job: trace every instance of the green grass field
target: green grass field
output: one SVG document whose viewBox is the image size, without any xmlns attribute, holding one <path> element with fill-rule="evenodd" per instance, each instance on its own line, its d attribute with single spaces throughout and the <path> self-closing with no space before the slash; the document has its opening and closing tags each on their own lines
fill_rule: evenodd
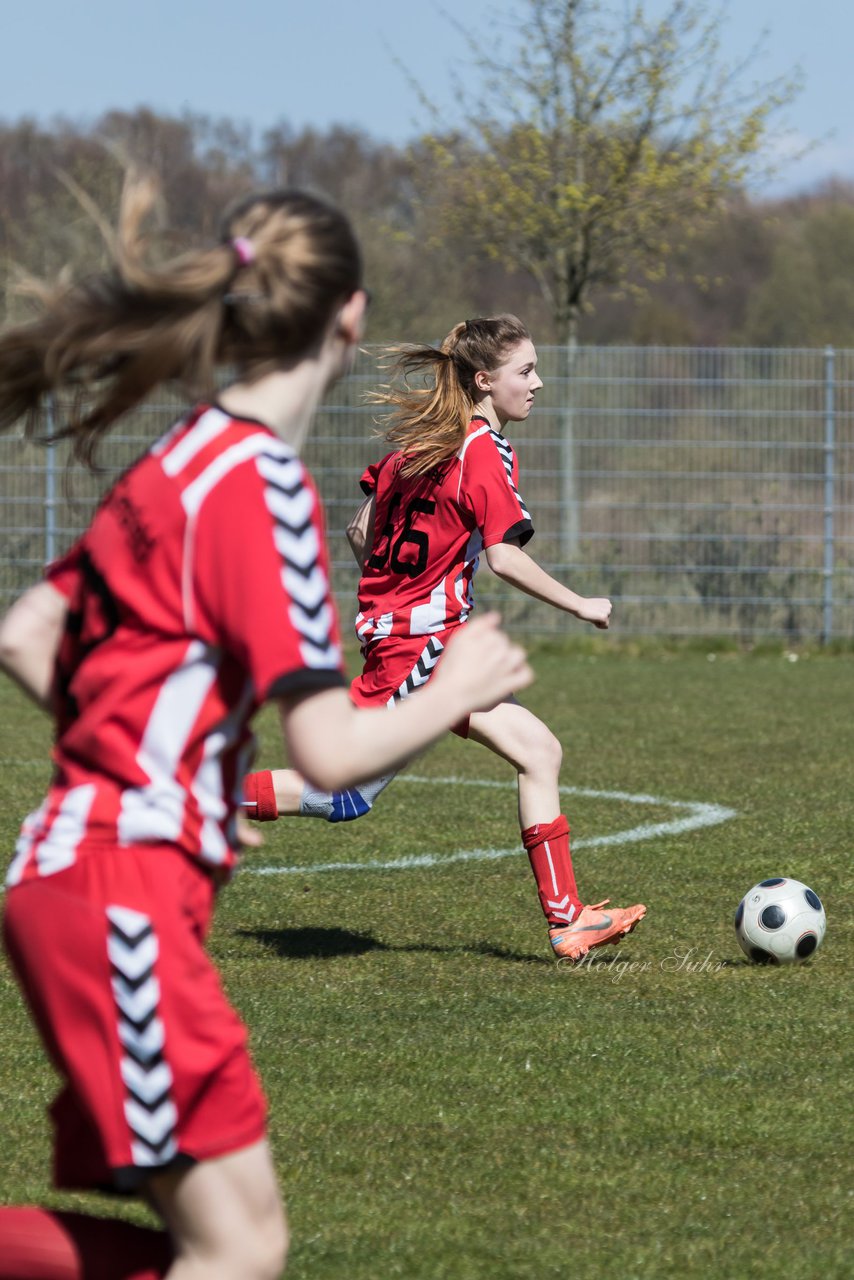
<svg viewBox="0 0 854 1280">
<path fill-rule="evenodd" d="M 435 783 L 398 781 L 363 822 L 340 827 L 305 821 L 265 826 L 266 844 L 222 897 L 211 946 L 232 998 L 248 1023 L 271 1103 L 271 1132 L 294 1235 L 289 1274 L 295 1280 L 541 1280 L 545 1277 L 702 1280 L 847 1278 L 854 1272 L 851 1024 L 854 657 L 837 656 L 617 649 L 602 640 L 584 649 L 544 645 L 532 651 L 538 678 L 523 700 L 548 721 L 564 742 L 567 809 L 577 842 L 576 871 L 585 900 L 646 901 L 649 915 L 631 938 L 575 971 L 552 962 L 525 856 L 439 862 L 460 851 L 512 849 L 518 843 L 514 787 L 463 786 L 463 781 L 512 783 L 508 768 L 474 745 L 449 738 L 412 767 Z M 55 1085 L 6 968 L 0 974 L 3 1038 L 0 1200 L 87 1205 L 145 1220 L 145 1211 L 86 1197 L 60 1197 L 48 1190 L 49 1149 L 44 1107 Z M 768 969 L 746 963 L 731 929 L 735 906 L 752 883 L 773 874 L 791 875 L 815 887 L 828 909 L 828 932 L 822 951 L 804 967 Z M 10 850 L 21 815 L 38 801 L 46 780 L 47 726 L 5 681 L 0 687 L 3 839 Z M 590 843 L 597 837 L 687 819 L 676 801 L 725 806 L 737 815 L 717 825 L 653 834 L 636 842 Z M 264 763 L 277 763 L 275 722 L 261 721 Z M 583 794 L 584 790 L 649 795 L 650 803 Z M 406 869 L 375 866 L 411 856 L 424 861 Z M 358 864 L 360 869 L 324 870 L 331 863 Z"/>
</svg>

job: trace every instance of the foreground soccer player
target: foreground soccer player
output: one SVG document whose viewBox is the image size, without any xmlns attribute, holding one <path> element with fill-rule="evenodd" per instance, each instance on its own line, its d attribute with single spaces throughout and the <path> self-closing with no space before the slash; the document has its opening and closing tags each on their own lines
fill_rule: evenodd
<svg viewBox="0 0 854 1280">
<path fill-rule="evenodd" d="M 531 680 L 523 653 L 498 630 L 495 615 L 454 650 L 427 696 L 395 716 L 355 709 L 344 687 L 319 500 L 298 455 L 320 396 L 349 365 L 362 331 L 365 304 L 359 251 L 346 218 L 322 202 L 296 192 L 269 193 L 246 199 L 226 218 L 222 243 L 152 268 L 144 261 L 141 223 L 155 196 L 149 184 L 134 180 L 125 189 L 113 271 L 53 294 L 41 319 L 0 336 L 0 426 L 26 417 L 35 429 L 42 396 L 53 389 L 70 392 L 69 434 L 85 457 L 111 426 L 158 385 L 177 380 L 210 396 L 218 364 L 238 367 L 238 379 L 217 398 L 196 405 L 110 490 L 78 544 L 10 612 L 0 627 L 0 662 L 56 719 L 55 774 L 44 803 L 26 819 L 7 881 L 3 939 L 27 1002 L 64 1087 L 52 1108 L 57 1187 L 106 1187 L 143 1194 L 163 1217 L 167 1232 L 32 1208 L 0 1210 L 0 1276 L 5 1280 L 169 1277 L 173 1280 L 273 1280 L 284 1267 L 288 1232 L 265 1133 L 265 1101 L 247 1052 L 245 1027 L 229 1005 L 204 947 L 217 887 L 228 877 L 237 857 L 236 807 L 252 741 L 247 722 L 265 699 L 279 702 L 286 745 L 299 768 L 317 787 L 342 788 L 396 767 L 471 711 L 490 704 Z"/>
<path fill-rule="evenodd" d="M 612 604 L 605 598 L 583 598 L 550 576 L 522 549 L 533 535 L 533 523 L 520 494 L 516 455 L 503 433 L 508 423 L 526 420 L 542 382 L 537 373 L 537 354 L 526 328 L 516 317 L 507 315 L 459 323 L 440 346 L 405 349 L 397 361 L 404 383 L 377 397 L 392 410 L 387 438 L 397 449 L 366 470 L 360 481 L 367 498 L 348 531 L 362 570 L 356 631 L 362 645 L 365 669 L 350 687 L 355 704 L 399 706 L 437 674 L 470 624 L 473 578 L 481 552 L 496 575 L 530 595 L 603 629 L 609 625 Z M 560 812 L 559 783 L 562 749 L 546 725 L 512 698 L 467 717 L 462 708 L 453 732 L 487 746 L 517 769 L 521 838 L 529 856 L 555 956 L 577 962 L 594 946 L 616 942 L 633 930 L 646 912 L 643 905 L 605 910 L 608 902 L 585 906 L 578 895 L 570 852 L 568 819 Z M 388 775 L 356 789 L 320 795 L 290 770 L 249 775 L 245 799 L 247 815 L 261 819 L 296 813 L 340 822 L 362 816 L 391 779 Z M 408 376 L 428 373 L 427 388 L 411 387 Z"/>
</svg>

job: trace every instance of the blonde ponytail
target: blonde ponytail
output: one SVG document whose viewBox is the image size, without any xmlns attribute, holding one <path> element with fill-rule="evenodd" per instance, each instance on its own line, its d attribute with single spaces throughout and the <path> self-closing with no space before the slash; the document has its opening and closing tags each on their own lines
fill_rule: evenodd
<svg viewBox="0 0 854 1280">
<path fill-rule="evenodd" d="M 70 406 L 58 435 L 72 437 L 76 454 L 91 464 L 99 438 L 162 383 L 177 383 L 192 397 L 214 395 L 217 366 L 234 363 L 249 380 L 307 352 L 321 339 L 334 309 L 361 285 L 361 256 L 348 220 L 330 205 L 298 191 L 278 191 L 247 196 L 226 215 L 221 244 L 187 253 L 158 265 L 148 264 L 143 226 L 158 194 L 150 179 L 134 176 L 126 180 L 113 244 L 114 269 L 69 287 L 42 290 L 43 315 L 0 336 L 0 430 L 22 419 L 28 435 L 38 436 L 43 399 L 50 391 L 70 392 Z"/>
</svg>

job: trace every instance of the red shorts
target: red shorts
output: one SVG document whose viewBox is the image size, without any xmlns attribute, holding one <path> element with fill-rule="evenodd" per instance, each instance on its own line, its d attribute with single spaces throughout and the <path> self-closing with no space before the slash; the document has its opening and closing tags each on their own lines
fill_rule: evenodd
<svg viewBox="0 0 854 1280">
<path fill-rule="evenodd" d="M 365 654 L 362 674 L 353 681 L 350 688 L 351 699 L 358 706 L 388 705 L 400 702 L 428 682 L 456 628 L 436 636 L 386 637 L 372 643 Z M 463 738 L 468 738 L 470 717 L 466 716 L 452 727 L 452 732 Z"/>
<path fill-rule="evenodd" d="M 100 1186 L 131 1192 L 155 1172 L 240 1150 L 262 1139 L 266 1129 L 266 1103 L 246 1048 L 247 1031 L 226 999 L 204 945 L 216 892 L 209 874 L 175 849 L 161 846 L 93 852 L 62 872 L 16 885 L 7 892 L 3 934 L 7 951 L 47 1050 L 66 1084 L 50 1108 L 54 1129 L 54 1185 L 67 1188 Z"/>
</svg>

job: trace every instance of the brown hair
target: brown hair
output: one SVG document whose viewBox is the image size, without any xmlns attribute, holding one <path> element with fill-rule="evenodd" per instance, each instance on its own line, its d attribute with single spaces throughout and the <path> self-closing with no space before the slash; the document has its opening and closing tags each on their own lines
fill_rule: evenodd
<svg viewBox="0 0 854 1280">
<path fill-rule="evenodd" d="M 406 476 L 422 475 L 450 460 L 461 448 L 475 405 L 476 390 L 475 377 L 479 371 L 494 371 L 504 360 L 512 348 L 530 336 L 524 324 L 514 315 L 505 314 L 461 322 L 452 329 L 438 348 L 427 345 L 389 348 L 388 353 L 393 359 L 392 369 L 402 376 L 402 385 L 386 387 L 371 396 L 372 403 L 390 406 L 385 437 L 406 456 L 400 472 Z M 412 387 L 408 379 L 415 374 L 427 374 L 427 386 Z"/>
<path fill-rule="evenodd" d="M 28 436 L 38 436 L 43 398 L 51 391 L 71 391 L 72 405 L 59 435 L 73 437 L 76 454 L 91 463 L 99 437 L 160 384 L 176 381 L 193 397 L 213 394 L 217 365 L 236 364 L 250 380 L 309 351 L 322 337 L 334 309 L 361 285 L 361 255 L 347 217 L 323 201 L 299 191 L 283 190 L 248 195 L 225 214 L 220 245 L 189 252 L 158 265 L 147 265 L 142 225 L 157 196 L 154 182 L 137 176 L 126 180 L 116 232 L 111 243 L 114 268 L 71 286 L 38 290 L 45 309 L 39 318 L 0 335 L 0 430 L 23 418 Z"/>
</svg>

